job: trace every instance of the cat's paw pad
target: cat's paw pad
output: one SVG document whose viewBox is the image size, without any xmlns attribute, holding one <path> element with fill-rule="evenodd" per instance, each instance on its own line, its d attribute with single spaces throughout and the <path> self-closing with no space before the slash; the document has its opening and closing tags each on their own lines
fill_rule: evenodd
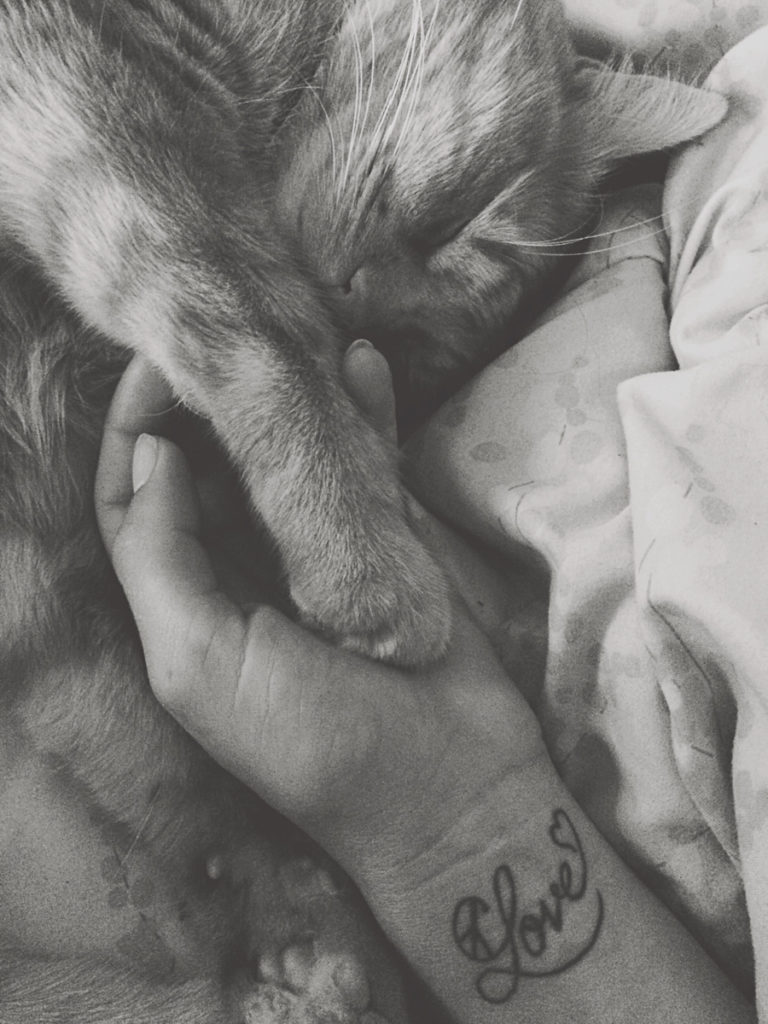
<svg viewBox="0 0 768 1024">
<path fill-rule="evenodd" d="M 246 1002 L 246 1024 L 263 1024 L 267 1020 L 272 1024 L 386 1024 L 383 1018 L 370 1009 L 371 997 L 369 984 L 363 965 L 351 954 L 318 952 L 314 939 L 296 940 L 281 951 L 262 955 L 259 961 L 259 983 Z"/>
<path fill-rule="evenodd" d="M 267 984 L 260 984 L 243 999 L 242 1012 L 242 1024 L 300 1024 L 301 1019 L 298 1015 L 300 1011 L 298 997 L 288 990 L 275 985 Z"/>
</svg>

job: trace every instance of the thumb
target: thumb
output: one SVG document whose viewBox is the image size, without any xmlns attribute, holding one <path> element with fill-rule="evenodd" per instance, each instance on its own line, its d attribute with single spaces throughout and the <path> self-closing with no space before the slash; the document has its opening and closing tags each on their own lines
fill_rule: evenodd
<svg viewBox="0 0 768 1024">
<path fill-rule="evenodd" d="M 316 704 L 325 692 L 322 682 L 332 656 L 329 646 L 270 607 L 260 606 L 247 615 L 218 588 L 216 576 L 200 536 L 201 518 L 195 487 L 183 454 L 173 443 L 162 438 L 141 434 L 134 447 L 132 471 L 134 494 L 127 502 L 111 548 L 112 561 L 134 614 L 153 691 L 162 704 L 214 759 L 285 812 L 306 812 L 306 791 L 313 788 L 314 771 L 304 772 L 297 753 L 305 739 L 307 691 L 315 689 Z M 309 716 L 311 722 L 319 720 L 319 713 Z"/>
<path fill-rule="evenodd" d="M 111 549 L 113 565 L 131 606 L 142 643 L 150 679 L 156 694 L 174 713 L 195 715 L 195 708 L 189 706 L 191 695 L 202 690 L 206 681 L 231 677 L 239 661 L 246 631 L 241 611 L 219 589 L 211 563 L 200 539 L 201 515 L 194 485 L 182 452 L 167 440 L 142 433 L 137 440 L 133 456 L 133 496 L 128 504 Z"/>
</svg>

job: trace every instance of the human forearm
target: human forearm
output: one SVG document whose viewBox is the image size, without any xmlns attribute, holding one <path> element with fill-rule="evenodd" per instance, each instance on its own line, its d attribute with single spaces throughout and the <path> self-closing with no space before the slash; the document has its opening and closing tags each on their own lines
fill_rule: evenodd
<svg viewBox="0 0 768 1024">
<path fill-rule="evenodd" d="M 456 1021 L 477 1024 L 489 1022 L 592 1024 L 642 1021 L 646 1024 L 733 1024 L 755 1020 L 754 1011 L 678 921 L 652 895 L 624 865 L 569 796 L 548 764 L 533 765 L 527 778 L 518 778 L 485 795 L 477 808 L 416 863 L 399 867 L 399 877 L 370 870 L 366 892 L 375 912 L 400 949 Z"/>
</svg>

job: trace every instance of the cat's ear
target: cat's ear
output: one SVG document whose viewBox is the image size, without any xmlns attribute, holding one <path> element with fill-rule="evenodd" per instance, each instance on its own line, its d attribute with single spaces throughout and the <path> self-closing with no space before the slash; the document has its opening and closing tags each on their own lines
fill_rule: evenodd
<svg viewBox="0 0 768 1024">
<path fill-rule="evenodd" d="M 596 61 L 580 59 L 575 70 L 576 97 L 588 119 L 597 150 L 594 155 L 597 163 L 609 166 L 615 161 L 631 155 L 670 148 L 701 135 L 721 121 L 727 112 L 728 102 L 722 95 L 662 77 L 636 73 L 626 68 L 615 70 Z"/>
</svg>

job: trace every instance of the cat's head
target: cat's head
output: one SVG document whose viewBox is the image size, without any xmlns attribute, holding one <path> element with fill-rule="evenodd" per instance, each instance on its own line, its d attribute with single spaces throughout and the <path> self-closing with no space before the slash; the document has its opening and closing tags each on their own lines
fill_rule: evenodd
<svg viewBox="0 0 768 1024">
<path fill-rule="evenodd" d="M 631 154 L 665 148 L 700 134 L 722 119 L 726 103 L 721 97 L 665 79 L 620 72 L 576 58 L 558 0 L 359 0 L 350 4 L 319 74 L 287 126 L 281 156 L 277 206 L 282 223 L 329 294 L 349 335 L 368 337 L 389 356 L 402 393 L 433 394 L 513 340 L 516 321 L 525 320 L 543 284 L 563 262 L 564 239 L 589 232 L 597 184 L 616 161 Z"/>
</svg>

